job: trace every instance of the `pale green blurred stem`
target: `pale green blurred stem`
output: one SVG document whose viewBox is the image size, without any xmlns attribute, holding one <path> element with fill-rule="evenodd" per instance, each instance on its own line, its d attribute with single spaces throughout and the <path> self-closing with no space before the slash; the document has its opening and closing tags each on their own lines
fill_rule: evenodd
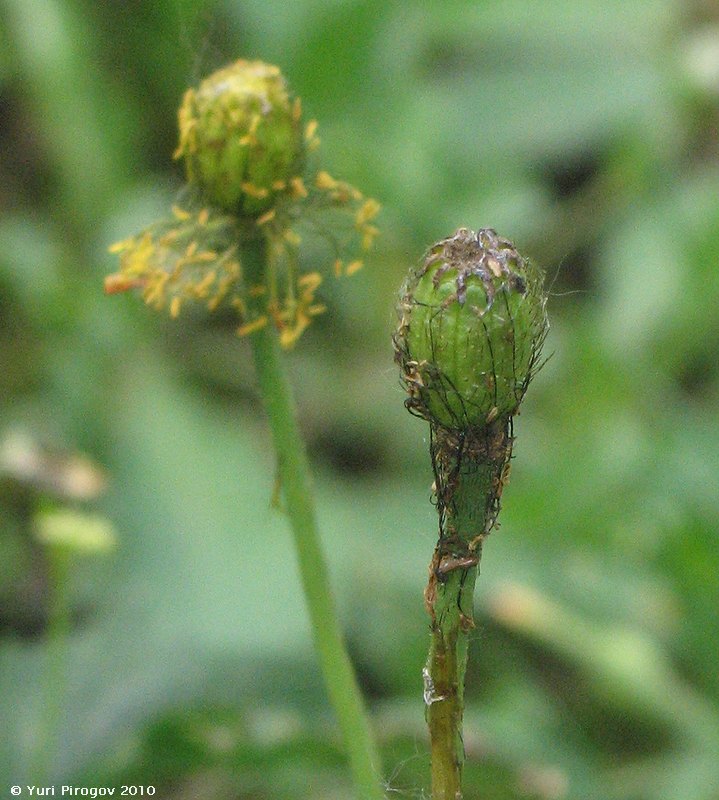
<svg viewBox="0 0 719 800">
<path fill-rule="evenodd" d="M 454 432 L 432 423 L 431 451 L 440 524 L 439 538 L 430 570 L 430 578 L 425 597 L 431 620 L 430 648 L 425 675 L 425 700 L 431 747 L 432 800 L 460 800 L 462 796 L 462 774 L 465 757 L 463 737 L 464 688 L 468 649 L 468 636 L 474 627 L 473 614 L 473 596 L 483 540 L 493 525 L 512 444 L 507 431 L 508 420 L 499 420 L 483 428 Z"/>
<path fill-rule="evenodd" d="M 65 547 L 52 545 L 47 547 L 48 579 L 48 619 L 45 637 L 45 662 L 42 692 L 42 706 L 38 739 L 36 744 L 34 769 L 31 777 L 37 786 L 50 780 L 56 754 L 66 695 L 67 679 L 66 671 L 68 644 L 71 627 L 70 585 L 71 554 Z"/>
<path fill-rule="evenodd" d="M 303 441 L 298 429 L 292 392 L 283 367 L 281 354 L 275 330 L 269 325 L 249 336 L 257 377 L 269 421 L 277 457 L 277 466 L 284 507 L 291 524 L 301 578 L 319 660 L 328 694 L 341 729 L 358 796 L 362 800 L 371 800 L 385 797 L 380 782 L 381 764 L 361 695 L 343 640 L 330 587 L 328 573 L 319 538 L 309 466 Z M 260 260 L 265 256 L 261 241 L 243 249 L 243 266 L 247 274 L 262 266 L 247 262 L 253 259 Z"/>
</svg>

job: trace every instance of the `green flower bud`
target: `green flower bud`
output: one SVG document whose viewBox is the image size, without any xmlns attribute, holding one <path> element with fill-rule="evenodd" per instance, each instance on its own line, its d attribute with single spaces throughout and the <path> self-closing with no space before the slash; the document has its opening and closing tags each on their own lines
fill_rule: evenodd
<svg viewBox="0 0 719 800">
<path fill-rule="evenodd" d="M 399 307 L 400 323 L 394 338 L 396 356 L 409 397 L 405 402 L 409 410 L 446 428 L 457 430 L 486 425 L 499 417 L 508 417 L 516 413 L 537 366 L 540 350 L 548 328 L 542 270 L 520 256 L 512 243 L 491 229 L 472 230 L 460 228 L 454 234 L 431 247 L 421 267 L 411 272 L 402 290 Z"/>
<path fill-rule="evenodd" d="M 174 157 L 185 159 L 188 181 L 199 185 L 209 203 L 224 210 L 249 216 L 258 216 L 275 205 L 278 194 L 292 189 L 291 180 L 299 174 L 304 152 L 304 143 L 299 102 L 290 99 L 285 81 L 277 67 L 258 61 L 241 60 L 216 72 L 200 83 L 199 88 L 186 91 L 179 113 L 180 141 Z"/>
</svg>

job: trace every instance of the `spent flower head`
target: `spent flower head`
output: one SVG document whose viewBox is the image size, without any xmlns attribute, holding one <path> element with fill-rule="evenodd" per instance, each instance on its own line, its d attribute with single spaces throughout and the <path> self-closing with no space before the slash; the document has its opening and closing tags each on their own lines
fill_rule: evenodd
<svg viewBox="0 0 719 800">
<path fill-rule="evenodd" d="M 302 271 L 299 256 L 303 236 L 315 234 L 327 241 L 334 276 L 353 275 L 363 264 L 352 252 L 369 249 L 378 232 L 374 224 L 380 205 L 349 184 L 332 177 L 328 172 L 310 164 L 307 156 L 318 148 L 317 123 L 313 120 L 303 126 L 300 101 L 291 97 L 279 69 L 259 61 L 239 61 L 206 78 L 197 89 L 188 89 L 179 112 L 180 141 L 174 157 L 184 159 L 188 184 L 166 219 L 155 222 L 139 234 L 112 246 L 111 251 L 120 254 L 120 269 L 104 281 L 108 294 L 138 288 L 147 304 L 176 318 L 187 303 L 201 302 L 211 311 L 226 304 L 237 313 L 239 335 L 249 334 L 269 323 L 277 328 L 282 346 L 291 347 L 324 306 L 314 296 L 323 278 L 318 270 Z M 243 248 L 264 240 L 267 258 L 262 271 L 244 268 Z"/>
<path fill-rule="evenodd" d="M 200 185 L 210 203 L 229 212 L 254 215 L 273 207 L 277 195 L 286 190 L 288 182 L 300 172 L 306 149 L 302 130 L 300 102 L 291 100 L 285 81 L 278 68 L 260 61 L 241 60 L 212 74 L 195 89 L 186 90 L 179 112 L 180 141 L 174 158 L 184 158 L 188 181 Z"/>
</svg>

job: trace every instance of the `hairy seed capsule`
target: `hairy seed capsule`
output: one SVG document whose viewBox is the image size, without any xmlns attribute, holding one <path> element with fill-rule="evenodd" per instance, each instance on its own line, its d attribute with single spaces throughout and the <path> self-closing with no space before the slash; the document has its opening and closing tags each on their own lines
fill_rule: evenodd
<svg viewBox="0 0 719 800">
<path fill-rule="evenodd" d="M 201 187 L 209 203 L 226 211 L 257 217 L 274 205 L 277 195 L 300 170 L 304 147 L 299 104 L 291 102 L 285 82 L 278 68 L 260 61 L 241 60 L 216 72 L 200 83 L 199 88 L 186 91 L 179 113 L 180 141 L 174 157 L 185 159 L 188 181 Z"/>
<path fill-rule="evenodd" d="M 431 247 L 419 269 L 411 272 L 402 290 L 399 307 L 400 323 L 394 338 L 396 356 L 408 394 L 407 407 L 416 414 L 446 428 L 457 430 L 486 425 L 497 419 L 515 414 L 537 366 L 540 350 L 548 328 L 542 272 L 519 254 L 512 243 L 491 229 L 470 230 L 461 227 L 454 234 Z"/>
</svg>

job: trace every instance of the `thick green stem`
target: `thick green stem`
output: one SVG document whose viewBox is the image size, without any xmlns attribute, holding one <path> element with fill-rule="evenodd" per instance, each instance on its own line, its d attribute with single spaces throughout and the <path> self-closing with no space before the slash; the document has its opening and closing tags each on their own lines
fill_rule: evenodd
<svg viewBox="0 0 719 800">
<path fill-rule="evenodd" d="M 380 782 L 381 764 L 355 675 L 344 644 L 330 588 L 328 573 L 318 534 L 309 467 L 303 442 L 297 424 L 291 388 L 284 372 L 276 332 L 268 325 L 250 336 L 255 367 L 262 396 L 268 416 L 277 457 L 279 477 L 284 503 L 294 537 L 300 573 L 323 677 L 342 732 L 359 798 L 363 800 L 376 800 L 384 797 Z M 263 257 L 264 249 L 259 242 L 257 247 L 243 250 L 243 266 L 247 272 L 248 260 Z"/>
<path fill-rule="evenodd" d="M 427 666 L 424 672 L 426 713 L 431 743 L 433 800 L 462 800 L 461 784 L 464 756 L 462 725 L 464 702 L 464 684 L 467 661 L 468 635 L 473 628 L 473 593 L 481 555 L 482 542 L 493 526 L 499 509 L 499 499 L 507 477 L 511 446 L 508 419 L 501 419 L 486 426 L 461 432 L 451 431 L 433 423 L 431 450 L 440 523 L 439 539 L 430 568 L 430 578 L 425 594 L 425 602 L 431 618 L 431 640 Z"/>
</svg>

